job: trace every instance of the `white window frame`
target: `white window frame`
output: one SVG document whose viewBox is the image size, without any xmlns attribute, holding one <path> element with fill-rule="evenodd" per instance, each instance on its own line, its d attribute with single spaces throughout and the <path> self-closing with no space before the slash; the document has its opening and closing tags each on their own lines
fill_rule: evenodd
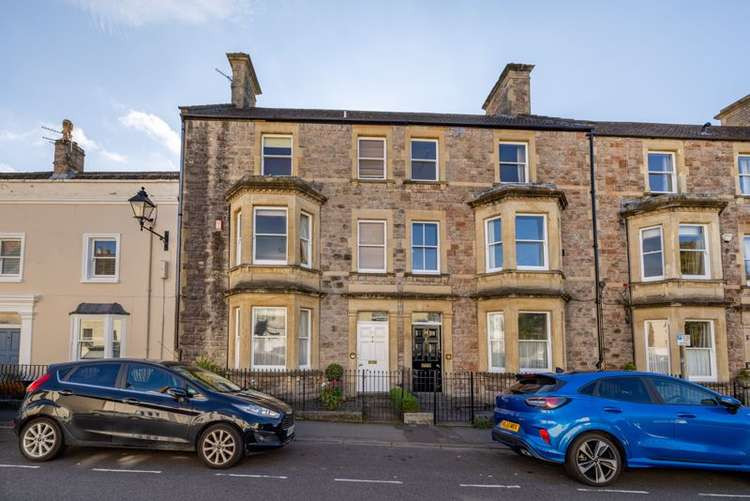
<svg viewBox="0 0 750 501">
<path fill-rule="evenodd" d="M 22 282 L 23 280 L 24 265 L 25 259 L 25 233 L 0 233 L 0 240 L 20 240 L 20 251 L 19 274 L 0 274 L 0 282 Z"/>
<path fill-rule="evenodd" d="M 251 337 L 250 342 L 251 350 L 250 363 L 252 369 L 269 370 L 285 370 L 288 363 L 289 340 L 288 319 L 288 311 L 286 307 L 262 306 L 252 306 L 252 316 Z M 254 361 L 255 349 L 255 338 L 256 312 L 260 309 L 267 309 L 280 310 L 284 312 L 285 351 L 284 360 L 284 365 L 256 365 Z"/>
<path fill-rule="evenodd" d="M 708 225 L 705 224 L 681 223 L 678 226 L 678 261 L 680 268 L 680 274 L 682 278 L 689 279 L 707 279 L 711 277 L 709 252 L 708 231 Z M 702 251 L 696 251 L 686 250 L 686 252 L 702 252 L 703 256 L 705 273 L 702 275 L 692 275 L 682 274 L 681 261 L 680 255 L 683 250 L 679 241 L 680 231 L 682 227 L 702 227 L 704 250 Z"/>
<path fill-rule="evenodd" d="M 543 244 L 543 252 L 544 262 L 542 266 L 516 265 L 517 270 L 549 270 L 548 241 L 547 216 L 546 214 L 532 213 L 516 213 L 514 217 L 514 239 L 516 247 L 516 262 L 518 262 L 518 257 L 517 246 L 518 242 L 541 242 L 538 240 L 524 240 L 526 239 L 519 240 L 517 237 L 517 220 L 519 216 L 534 217 L 541 217 L 543 220 L 543 240 L 541 241 Z"/>
<path fill-rule="evenodd" d="M 529 177 L 529 171 L 528 150 L 529 146 L 527 142 L 499 141 L 497 146 L 498 150 L 498 178 L 502 184 L 527 184 L 530 182 Z M 524 182 L 506 182 L 502 181 L 501 163 L 518 163 L 516 162 L 502 162 L 500 154 L 500 147 L 505 144 L 506 145 L 519 145 L 524 146 L 524 151 L 525 155 L 524 162 Z"/>
<path fill-rule="evenodd" d="M 305 364 L 300 364 L 299 367 L 301 369 L 311 369 L 311 349 L 312 327 L 312 310 L 308 308 L 300 308 L 299 313 L 297 335 L 298 347 L 297 345 L 298 353 L 298 363 L 299 361 L 299 345 L 301 340 L 306 339 L 307 351 L 307 360 Z M 299 330 L 300 320 L 302 316 L 302 312 L 306 312 L 308 317 L 306 338 L 299 337 Z"/>
<path fill-rule="evenodd" d="M 519 348 L 518 352 L 519 356 L 518 361 L 519 373 L 539 373 L 550 372 L 553 370 L 552 347 L 551 312 L 547 311 L 540 311 L 520 310 L 516 320 L 517 324 L 520 320 L 520 314 L 544 314 L 546 318 L 547 342 L 546 340 L 548 366 L 544 368 L 528 368 L 524 369 L 520 367 L 520 343 L 525 342 L 520 339 L 520 329 L 518 329 L 517 339 L 517 343 L 519 343 Z M 528 341 L 532 343 L 537 341 Z"/>
<path fill-rule="evenodd" d="M 84 233 L 83 238 L 82 267 L 82 274 L 81 283 L 115 283 L 119 282 L 119 278 L 121 255 L 121 242 L 119 233 Z M 95 240 L 114 240 L 116 245 L 115 268 L 115 274 L 112 276 L 97 276 L 93 274 L 94 268 L 93 246 Z"/>
<path fill-rule="evenodd" d="M 440 244 L 440 221 L 412 220 L 410 229 L 411 233 L 411 245 L 410 254 L 412 273 L 415 274 L 436 275 L 441 273 Z M 435 246 L 423 244 L 418 247 L 424 249 L 436 249 L 437 258 L 436 263 L 438 267 L 434 270 L 416 270 L 414 267 L 414 248 L 417 247 L 414 242 L 414 224 L 432 224 L 436 226 L 437 242 Z"/>
<path fill-rule="evenodd" d="M 750 192 L 744 192 L 742 189 L 743 185 L 742 181 L 744 177 L 750 179 L 750 172 L 744 174 L 741 169 L 740 160 L 744 158 L 748 159 L 749 164 L 750 166 L 750 154 L 745 153 L 741 153 L 737 155 L 737 163 L 736 163 L 738 171 L 738 175 L 739 179 L 738 180 L 739 184 L 738 188 L 741 195 L 750 196 Z"/>
<path fill-rule="evenodd" d="M 487 272 L 501 271 L 504 267 L 502 262 L 499 267 L 490 267 L 490 254 L 491 246 L 499 244 L 503 247 L 503 260 L 505 257 L 505 250 L 504 243 L 502 239 L 503 225 L 502 216 L 495 216 L 485 220 L 485 268 Z M 495 242 L 489 242 L 489 228 L 491 223 L 496 220 L 500 220 L 501 229 L 500 236 L 500 240 Z"/>
<path fill-rule="evenodd" d="M 263 134 L 261 138 L 261 176 L 271 176 L 265 173 L 265 160 L 266 156 L 270 158 L 290 158 L 290 172 L 288 176 L 283 176 L 275 175 L 272 177 L 289 177 L 294 175 L 294 165 L 293 161 L 294 155 L 294 146 L 293 135 L 283 134 Z M 290 141 L 290 153 L 289 155 L 265 155 L 264 151 L 265 147 L 265 138 L 288 138 Z"/>
<path fill-rule="evenodd" d="M 302 255 L 300 255 L 300 265 L 305 268 L 312 268 L 313 264 L 313 257 L 312 253 L 313 249 L 313 216 L 309 213 L 305 211 L 300 211 L 300 227 L 298 230 L 299 239 L 301 244 L 304 243 L 309 261 L 305 263 L 302 259 Z M 302 218 L 307 218 L 308 222 L 308 236 L 307 240 L 302 238 L 301 227 L 301 222 Z"/>
<path fill-rule="evenodd" d="M 647 155 L 646 172 L 648 187 L 648 192 L 653 193 L 663 193 L 672 194 L 677 193 L 677 169 L 675 152 L 669 151 L 648 150 Z M 657 171 L 652 173 L 649 169 L 649 156 L 652 154 L 662 154 L 671 156 L 671 162 L 672 166 L 671 179 L 672 191 L 659 191 L 651 189 L 650 180 L 650 174 L 670 174 L 666 171 Z"/>
<path fill-rule="evenodd" d="M 438 182 L 440 177 L 439 150 L 439 139 L 421 138 L 415 138 L 410 138 L 409 144 L 410 152 L 409 170 L 410 180 L 420 182 Z M 414 141 L 421 142 L 431 142 L 435 143 L 435 179 L 414 179 L 412 165 L 414 161 L 428 162 L 432 162 L 432 159 L 424 159 L 414 158 L 412 145 Z"/>
<path fill-rule="evenodd" d="M 241 352 L 240 354 L 241 346 L 241 307 L 234 307 L 234 365 L 236 369 L 239 369 L 241 364 Z"/>
<path fill-rule="evenodd" d="M 665 259 L 664 238 L 664 234 L 662 225 L 657 225 L 641 228 L 639 231 L 639 251 L 641 263 L 641 277 L 643 281 L 654 281 L 663 280 L 665 275 Z M 644 232 L 655 228 L 659 229 L 661 245 L 661 275 L 650 277 L 645 277 L 645 255 L 643 249 L 643 236 Z M 652 251 L 647 254 L 653 254 L 657 252 Z"/>
<path fill-rule="evenodd" d="M 288 207 L 270 206 L 255 206 L 253 209 L 253 264 L 266 265 L 284 265 L 288 264 L 289 231 Z M 283 260 L 261 259 L 257 259 L 257 251 L 256 238 L 258 234 L 256 230 L 257 212 L 260 210 L 268 210 L 283 211 L 285 214 L 285 235 L 286 239 L 285 252 L 285 257 Z M 260 236 L 280 236 L 277 234 L 260 234 Z"/>
<path fill-rule="evenodd" d="M 500 367 L 493 366 L 492 361 L 492 340 L 490 332 L 490 317 L 495 316 L 499 316 L 502 320 L 501 322 L 503 327 L 502 334 L 503 352 L 505 356 L 505 364 L 507 367 L 507 350 L 505 344 L 506 344 L 505 321 L 505 316 L 503 311 L 491 311 L 486 313 L 486 328 L 487 346 L 488 368 L 488 372 L 495 372 L 500 373 L 505 372 L 506 366 Z"/>
<path fill-rule="evenodd" d="M 242 264 L 242 237 L 243 239 L 242 230 L 242 210 L 236 211 L 235 220 L 235 265 L 239 265 Z"/>
<path fill-rule="evenodd" d="M 713 319 L 704 319 L 688 318 L 684 320 L 683 327 L 685 323 L 693 322 L 708 323 L 709 325 L 710 341 L 711 341 L 710 352 L 711 376 L 691 376 L 687 374 L 685 376 L 689 381 L 700 382 L 716 382 L 718 379 L 718 375 L 716 355 L 715 328 L 715 323 Z M 686 351 L 693 349 L 696 350 L 703 350 L 706 348 L 701 348 L 685 347 Z M 685 366 L 687 370 L 687 361 Z"/>
<path fill-rule="evenodd" d="M 387 243 L 388 243 L 387 226 L 387 220 L 361 219 L 357 221 L 357 264 L 358 272 L 369 273 L 385 273 L 388 268 Z M 384 259 L 383 260 L 383 269 L 367 268 L 362 268 L 361 261 L 360 251 L 362 247 L 381 247 L 381 245 L 371 244 L 361 244 L 361 223 L 377 223 L 382 224 L 384 237 L 382 246 Z"/>
<path fill-rule="evenodd" d="M 111 314 L 103 315 L 74 314 L 70 316 L 71 320 L 71 336 L 70 361 L 78 361 L 81 324 L 81 320 L 101 320 L 104 322 L 105 344 L 105 352 L 102 360 L 108 359 L 112 359 L 112 348 L 113 340 L 114 320 L 118 319 L 121 320 L 120 345 L 120 355 L 118 359 L 126 358 L 127 324 L 128 315 L 115 315 Z M 88 360 L 96 360 L 94 359 L 85 359 Z"/>
<path fill-rule="evenodd" d="M 650 349 L 648 337 L 648 324 L 655 322 L 665 322 L 667 327 L 667 375 L 671 375 L 671 342 L 672 344 L 671 335 L 671 324 L 667 319 L 661 318 L 643 320 L 643 331 L 644 347 L 646 362 L 646 372 L 653 372 L 657 374 L 663 374 L 654 372 L 649 362 L 649 349 Z"/>
<path fill-rule="evenodd" d="M 387 147 L 386 138 L 378 137 L 363 136 L 357 138 L 357 175 L 358 179 L 369 180 L 385 180 L 387 177 Z M 383 155 L 382 159 L 383 163 L 383 173 L 382 177 L 363 177 L 361 173 L 360 164 L 360 160 L 381 160 L 381 158 L 371 157 L 362 157 L 360 153 L 360 140 L 375 141 L 381 141 L 383 144 Z"/>
<path fill-rule="evenodd" d="M 750 252 L 746 252 L 750 246 L 750 234 L 743 234 L 742 239 L 743 268 L 743 278 L 747 286 L 750 286 Z M 746 247 L 746 240 L 748 244 Z"/>
</svg>

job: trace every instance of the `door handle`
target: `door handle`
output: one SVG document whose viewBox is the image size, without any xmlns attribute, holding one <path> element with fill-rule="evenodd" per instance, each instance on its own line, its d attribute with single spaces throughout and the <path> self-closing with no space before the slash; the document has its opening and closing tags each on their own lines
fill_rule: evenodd
<svg viewBox="0 0 750 501">
<path fill-rule="evenodd" d="M 605 407 L 603 410 L 608 413 L 617 414 L 622 413 L 622 410 L 618 408 L 612 407 Z"/>
<path fill-rule="evenodd" d="M 137 399 L 133 398 L 125 398 L 123 401 L 124 403 L 129 404 L 139 404 L 139 402 Z"/>
<path fill-rule="evenodd" d="M 677 417 L 683 419 L 691 419 L 696 417 L 696 415 L 688 413 L 681 413 L 677 414 Z"/>
<path fill-rule="evenodd" d="M 74 393 L 70 390 L 60 390 L 59 393 L 60 395 L 65 396 L 69 396 L 73 394 Z"/>
</svg>

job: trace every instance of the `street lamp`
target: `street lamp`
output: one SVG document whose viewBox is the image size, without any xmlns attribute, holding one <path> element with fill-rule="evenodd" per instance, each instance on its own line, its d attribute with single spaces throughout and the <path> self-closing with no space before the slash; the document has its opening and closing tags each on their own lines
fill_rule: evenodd
<svg viewBox="0 0 750 501">
<path fill-rule="evenodd" d="M 145 230 L 157 236 L 164 244 L 164 250 L 168 251 L 169 231 L 165 230 L 163 236 L 153 230 L 154 223 L 156 218 L 155 213 L 156 205 L 150 199 L 144 187 L 141 187 L 141 190 L 137 192 L 135 196 L 131 197 L 129 200 L 133 213 L 133 217 L 138 220 L 141 231 Z"/>
</svg>

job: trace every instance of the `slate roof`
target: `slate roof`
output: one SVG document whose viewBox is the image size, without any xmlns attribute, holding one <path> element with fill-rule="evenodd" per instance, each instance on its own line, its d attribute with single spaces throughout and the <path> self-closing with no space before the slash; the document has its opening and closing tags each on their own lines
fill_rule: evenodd
<svg viewBox="0 0 750 501">
<path fill-rule="evenodd" d="M 461 114 L 340 110 L 253 107 L 246 109 L 238 109 L 231 104 L 208 104 L 210 105 L 186 106 L 180 107 L 182 118 L 258 120 L 330 123 L 412 125 L 435 125 L 542 130 L 575 131 L 592 131 L 597 135 L 627 137 L 750 141 L 750 127 L 732 127 L 712 126 L 703 131 L 703 125 L 685 124 L 668 124 L 637 122 L 619 122 L 580 120 L 539 115 L 495 116 L 472 114 Z"/>
<path fill-rule="evenodd" d="M 179 180 L 179 171 L 92 171 L 80 173 L 70 177 L 61 178 L 65 180 L 169 180 Z M 48 171 L 0 173 L 0 181 L 17 179 L 24 180 L 45 180 L 52 179 L 53 171 Z"/>
<path fill-rule="evenodd" d="M 90 315 L 130 315 L 119 303 L 80 303 L 74 311 L 69 314 Z"/>
</svg>

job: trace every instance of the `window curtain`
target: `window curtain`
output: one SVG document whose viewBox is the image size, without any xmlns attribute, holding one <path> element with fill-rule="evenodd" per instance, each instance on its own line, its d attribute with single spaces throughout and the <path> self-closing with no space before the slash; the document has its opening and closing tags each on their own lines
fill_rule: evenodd
<svg viewBox="0 0 750 501">
<path fill-rule="evenodd" d="M 691 346 L 686 349 L 687 372 L 689 377 L 711 377 L 713 374 L 711 361 L 712 357 L 713 345 L 711 337 L 711 327 L 709 322 L 685 322 L 685 333 L 690 335 L 691 342 Z"/>
</svg>

